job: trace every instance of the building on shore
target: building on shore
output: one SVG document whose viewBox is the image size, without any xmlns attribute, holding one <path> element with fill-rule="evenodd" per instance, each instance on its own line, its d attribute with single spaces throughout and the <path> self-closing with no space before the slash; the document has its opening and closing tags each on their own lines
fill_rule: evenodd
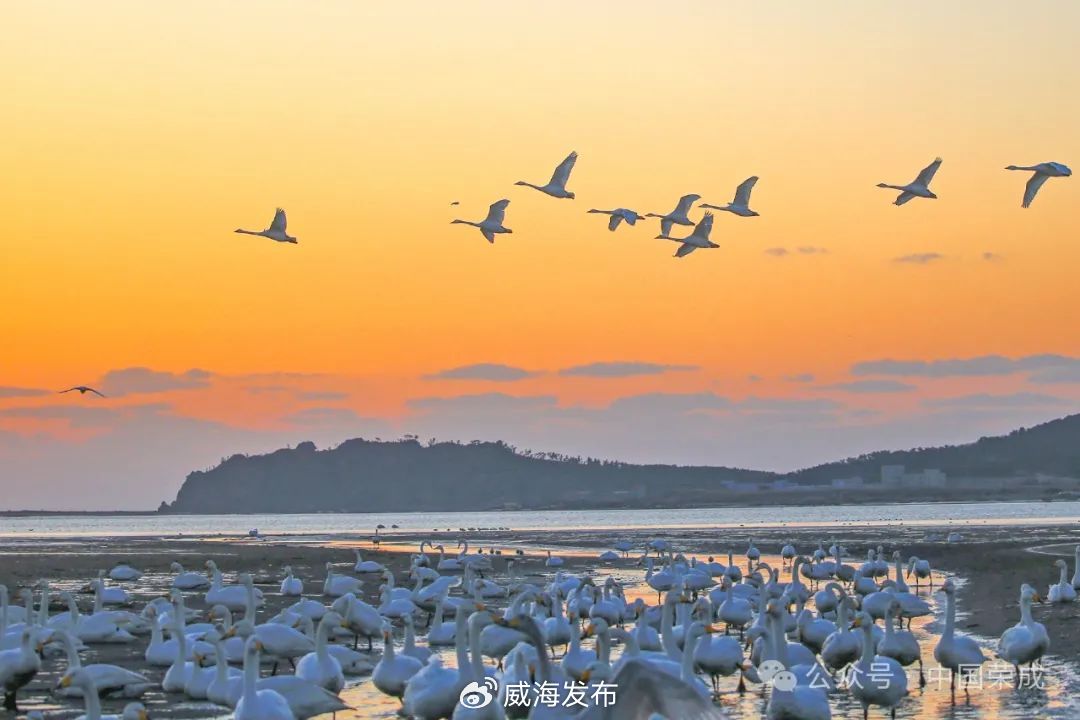
<svg viewBox="0 0 1080 720">
<path fill-rule="evenodd" d="M 926 469 L 919 472 L 908 472 L 904 465 L 886 465 L 881 467 L 881 485 L 887 487 L 914 488 L 942 488 L 946 486 L 947 475 L 939 469 Z"/>
</svg>

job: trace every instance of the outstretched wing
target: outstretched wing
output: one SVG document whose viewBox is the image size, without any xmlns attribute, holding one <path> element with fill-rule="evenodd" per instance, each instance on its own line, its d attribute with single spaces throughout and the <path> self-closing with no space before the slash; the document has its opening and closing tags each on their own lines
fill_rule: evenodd
<svg viewBox="0 0 1080 720">
<path fill-rule="evenodd" d="M 683 257 L 693 252 L 698 247 L 687 243 L 683 243 L 677 250 L 674 256 L 677 257 Z"/>
<path fill-rule="evenodd" d="M 667 217 L 663 217 L 660 222 L 661 226 L 661 234 L 665 236 L 669 236 L 673 225 L 673 221 Z"/>
<path fill-rule="evenodd" d="M 277 208 L 274 218 L 269 228 L 270 231 L 285 232 L 286 228 L 287 220 L 285 211 L 281 208 Z"/>
<path fill-rule="evenodd" d="M 722 720 L 725 716 L 718 706 L 698 695 L 684 682 L 662 674 L 648 666 L 646 661 L 634 659 L 628 661 L 616 676 L 613 682 L 616 687 L 615 701 L 607 707 L 593 706 L 580 716 L 589 720 L 648 720 L 657 714 L 665 718 L 683 720 Z"/>
<path fill-rule="evenodd" d="M 623 219 L 622 215 L 617 213 L 613 213 L 609 220 L 608 227 L 610 231 L 615 231 Z"/>
<path fill-rule="evenodd" d="M 494 244 L 495 240 L 495 236 L 493 232 L 486 228 L 480 228 L 483 235 L 488 241 L 489 243 Z"/>
<path fill-rule="evenodd" d="M 927 187 L 934 177 L 942 162 L 942 158 L 938 157 L 929 165 L 920 171 L 915 181 L 916 184 L 920 184 Z"/>
<path fill-rule="evenodd" d="M 713 214 L 707 211 L 701 221 L 699 221 L 692 234 L 696 237 L 707 241 L 711 232 L 713 221 Z"/>
<path fill-rule="evenodd" d="M 80 388 L 74 387 L 65 390 L 59 391 L 58 390 L 58 394 L 63 394 L 78 390 Z"/>
<path fill-rule="evenodd" d="M 484 221 L 487 224 L 495 224 L 501 226 L 504 220 L 506 209 L 510 201 L 507 199 L 502 199 L 490 205 L 488 214 Z"/>
<path fill-rule="evenodd" d="M 700 199 L 700 195 L 694 194 L 689 194 L 681 197 L 678 202 L 673 214 L 687 214 L 690 210 L 693 203 Z"/>
<path fill-rule="evenodd" d="M 751 192 L 759 177 L 753 176 L 744 181 L 737 187 L 733 204 L 736 205 L 749 206 Z"/>
<path fill-rule="evenodd" d="M 556 168 L 551 179 L 550 184 L 564 189 L 569 179 L 570 174 L 576 162 L 578 156 L 576 152 L 571 152 Z"/>
<path fill-rule="evenodd" d="M 92 388 L 87 387 L 86 390 L 95 394 L 103 398 L 105 398 L 105 396 L 100 392 L 93 388 Z"/>
<path fill-rule="evenodd" d="M 915 197 L 915 195 L 907 192 L 901 192 L 898 196 L 894 202 L 895 205 L 900 206 L 906 203 Z"/>
<path fill-rule="evenodd" d="M 1022 206 L 1024 208 L 1028 208 L 1034 199 L 1039 190 L 1050 176 L 1037 172 L 1029 179 L 1026 185 Z"/>
</svg>

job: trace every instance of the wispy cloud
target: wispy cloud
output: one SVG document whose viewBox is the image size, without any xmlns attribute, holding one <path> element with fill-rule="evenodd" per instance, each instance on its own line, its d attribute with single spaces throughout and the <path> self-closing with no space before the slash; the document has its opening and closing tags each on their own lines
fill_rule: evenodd
<svg viewBox="0 0 1080 720">
<path fill-rule="evenodd" d="M 0 399 L 34 397 L 47 395 L 52 393 L 53 391 L 42 389 L 5 386 L 0 386 Z"/>
<path fill-rule="evenodd" d="M 800 383 L 810 383 L 815 380 L 815 376 L 811 373 L 800 373 L 798 374 L 789 375 L 784 378 L 789 382 Z"/>
<path fill-rule="evenodd" d="M 443 370 L 423 376 L 428 380 L 477 380 L 497 382 L 511 382 L 521 380 L 538 374 L 522 368 L 496 363 L 477 363 Z"/>
<path fill-rule="evenodd" d="M 797 248 L 797 252 L 804 255 L 828 254 L 828 249 L 816 246 L 801 246 Z"/>
<path fill-rule="evenodd" d="M 983 393 L 941 398 L 931 398 L 923 401 L 924 406 L 934 408 L 977 408 L 981 409 L 1076 405 L 1080 403 L 1056 396 L 1026 392 L 1021 392 L 1010 394 L 991 394 Z"/>
<path fill-rule="evenodd" d="M 997 355 L 991 355 L 968 358 L 957 358 L 934 360 L 901 360 L 887 359 L 859 362 L 852 366 L 851 371 L 853 375 L 887 375 L 919 377 L 984 376 L 1012 374 L 1022 372 L 1039 371 L 1054 368 L 1080 368 L 1080 358 L 1053 354 L 1041 354 L 1013 358 Z"/>
<path fill-rule="evenodd" d="M 905 264 L 914 264 L 925 265 L 945 258 L 942 254 L 935 252 L 923 252 L 904 255 L 894 258 L 894 262 Z"/>
<path fill-rule="evenodd" d="M 917 388 L 913 385 L 893 380 L 883 379 L 885 380 L 860 380 L 820 386 L 819 389 L 837 391 L 858 394 L 891 393 L 909 392 Z"/>
<path fill-rule="evenodd" d="M 783 247 L 772 247 L 764 250 L 763 253 L 776 257 L 784 257 L 790 254 L 790 252 L 787 248 Z"/>
<path fill-rule="evenodd" d="M 656 375 L 671 372 L 693 371 L 699 369 L 696 365 L 664 364 L 636 361 L 619 361 L 617 362 L 598 362 L 565 368 L 558 371 L 558 375 L 569 376 L 613 378 L 647 375 Z"/>
<path fill-rule="evenodd" d="M 152 393 L 208 387 L 213 373 L 199 369 L 192 369 L 182 373 L 174 373 L 166 371 L 159 371 L 144 367 L 133 367 L 108 371 L 100 381 L 102 392 L 107 395 L 117 397 L 126 395 Z"/>
<path fill-rule="evenodd" d="M 336 391 L 330 391 L 312 390 L 310 391 L 301 391 L 297 392 L 296 396 L 299 400 L 306 401 L 335 401 L 349 399 L 349 393 Z"/>
</svg>

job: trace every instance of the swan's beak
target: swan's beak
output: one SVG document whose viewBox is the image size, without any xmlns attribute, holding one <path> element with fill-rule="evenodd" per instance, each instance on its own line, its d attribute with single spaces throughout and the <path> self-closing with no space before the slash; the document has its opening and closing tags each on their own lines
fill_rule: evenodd
<svg viewBox="0 0 1080 720">
<path fill-rule="evenodd" d="M 59 688 L 67 688 L 71 686 L 72 682 L 72 675 L 66 675 L 59 681 Z"/>
<path fill-rule="evenodd" d="M 719 628 L 712 624 L 708 624 L 704 626 L 705 633 L 710 634 L 717 633 L 719 632 Z"/>
<path fill-rule="evenodd" d="M 488 609 L 486 604 L 482 602 L 477 602 L 475 605 L 477 611 L 484 611 Z"/>
<path fill-rule="evenodd" d="M 850 629 L 858 628 L 862 626 L 862 622 L 860 617 L 856 617 L 851 624 Z"/>
<path fill-rule="evenodd" d="M 254 644 L 254 648 L 257 650 L 261 652 L 264 648 L 264 646 L 262 642 L 258 640 L 256 640 Z"/>
<path fill-rule="evenodd" d="M 581 673 L 581 682 L 584 684 L 588 684 L 589 680 L 591 676 L 591 671 L 587 669 Z"/>
<path fill-rule="evenodd" d="M 145 709 L 141 709 L 138 713 L 139 720 L 149 720 L 149 714 Z"/>
<path fill-rule="evenodd" d="M 232 626 L 223 634 L 223 639 L 228 639 L 237 635 L 236 626 Z M 256 642 L 256 646 L 261 650 L 261 643 Z"/>
<path fill-rule="evenodd" d="M 590 623 L 584 630 L 581 636 L 584 639 L 590 637 L 596 633 L 596 627 L 594 624 Z"/>
<path fill-rule="evenodd" d="M 1034 593 L 1036 594 L 1033 594 L 1032 598 L 1035 602 L 1042 603 L 1044 602 L 1044 598 L 1038 593 Z"/>
</svg>

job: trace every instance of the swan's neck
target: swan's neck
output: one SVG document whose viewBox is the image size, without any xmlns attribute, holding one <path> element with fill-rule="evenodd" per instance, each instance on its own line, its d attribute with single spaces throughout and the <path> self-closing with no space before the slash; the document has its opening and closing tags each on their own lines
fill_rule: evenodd
<svg viewBox="0 0 1080 720">
<path fill-rule="evenodd" d="M 96 614 L 102 612 L 104 605 L 104 600 L 103 596 L 104 592 L 104 586 L 103 582 L 99 580 L 95 587 L 93 613 Z"/>
<path fill-rule="evenodd" d="M 438 626 L 442 624 L 444 620 L 444 605 L 443 598 L 440 596 L 436 603 L 436 607 L 432 623 L 432 627 Z"/>
<path fill-rule="evenodd" d="M 77 604 L 73 597 L 69 597 L 67 603 L 71 622 L 71 626 L 74 630 L 76 628 L 80 619 L 80 612 Z"/>
<path fill-rule="evenodd" d="M 406 616 L 405 620 L 404 647 L 405 651 L 415 650 L 415 631 L 411 616 Z"/>
<path fill-rule="evenodd" d="M 249 622 L 254 625 L 256 618 L 255 588 L 250 584 L 245 584 L 246 599 L 244 620 Z"/>
<path fill-rule="evenodd" d="M 47 626 L 49 609 L 49 585 L 44 583 L 42 591 L 42 599 L 38 615 L 38 624 L 43 627 Z"/>
<path fill-rule="evenodd" d="M 664 650 L 668 657 L 674 660 L 680 660 L 680 654 L 677 645 L 673 636 L 674 614 L 674 602 L 669 602 L 665 597 L 665 602 L 662 609 L 661 628 L 661 643 Z"/>
<path fill-rule="evenodd" d="M 474 679 L 484 678 L 484 672 L 482 651 L 480 645 L 480 636 L 483 628 L 480 623 L 474 621 L 469 623 L 468 633 L 469 637 L 470 667 Z"/>
<path fill-rule="evenodd" d="M 243 688 L 243 697 L 251 701 L 256 697 L 256 683 L 259 671 L 258 654 L 255 652 L 245 654 Z M 226 664 L 218 662 L 219 666 Z"/>
<path fill-rule="evenodd" d="M 769 632 L 769 637 L 773 644 L 773 650 L 774 658 L 783 664 L 785 668 L 789 668 L 789 663 L 786 638 L 784 634 L 782 618 L 770 617 L 771 621 Z"/>
<path fill-rule="evenodd" d="M 391 634 L 387 633 L 384 639 L 384 658 L 392 663 L 395 657 L 395 651 L 393 639 Z"/>
<path fill-rule="evenodd" d="M 1067 570 L 1067 566 L 1063 563 L 1060 570 L 1059 580 L 1060 584 L 1064 585 L 1068 584 Z"/>
<path fill-rule="evenodd" d="M 862 625 L 861 629 L 863 633 L 862 652 L 860 664 L 864 666 L 868 666 L 873 662 L 874 652 L 872 629 L 873 623 Z M 886 634 L 890 634 L 890 630 L 891 622 L 889 622 L 887 614 L 886 625 Z"/>
<path fill-rule="evenodd" d="M 214 642 L 215 652 L 215 661 L 216 681 L 220 684 L 224 684 L 228 682 L 228 663 L 223 643 L 219 640 Z M 245 675 L 246 673 L 246 664 L 245 666 Z"/>
<path fill-rule="evenodd" d="M 1033 625 L 1034 621 L 1031 612 L 1032 601 L 1028 596 L 1021 599 L 1020 607 L 1021 611 L 1021 623 L 1027 626 Z"/>
<path fill-rule="evenodd" d="M 97 693 L 97 689 L 92 682 L 84 682 L 81 686 L 83 693 L 85 713 L 85 720 L 101 720 L 101 707 L 99 698 Z"/>
<path fill-rule="evenodd" d="M 955 601 L 955 597 L 953 593 L 946 594 L 946 613 L 945 624 L 942 635 L 942 639 L 951 639 L 954 634 L 955 616 L 956 612 Z"/>
<path fill-rule="evenodd" d="M 317 656 L 321 662 L 325 662 L 328 657 L 327 643 L 330 630 L 330 624 L 324 621 L 320 621 L 316 635 L 316 652 Z"/>
<path fill-rule="evenodd" d="M 79 656 L 72 637 L 70 634 L 65 632 L 61 636 L 67 658 L 68 668 L 68 672 L 77 669 L 81 667 L 81 660 Z"/>
<path fill-rule="evenodd" d="M 699 638 L 699 633 L 693 632 L 688 628 L 684 642 L 682 663 L 681 664 L 681 678 L 685 681 L 691 683 L 696 682 L 694 676 L 694 651 Z"/>
<path fill-rule="evenodd" d="M 459 608 L 455 620 L 455 651 L 459 673 L 463 672 L 468 667 L 470 662 L 467 644 L 468 640 L 467 619 L 467 614 L 463 608 Z"/>
</svg>

